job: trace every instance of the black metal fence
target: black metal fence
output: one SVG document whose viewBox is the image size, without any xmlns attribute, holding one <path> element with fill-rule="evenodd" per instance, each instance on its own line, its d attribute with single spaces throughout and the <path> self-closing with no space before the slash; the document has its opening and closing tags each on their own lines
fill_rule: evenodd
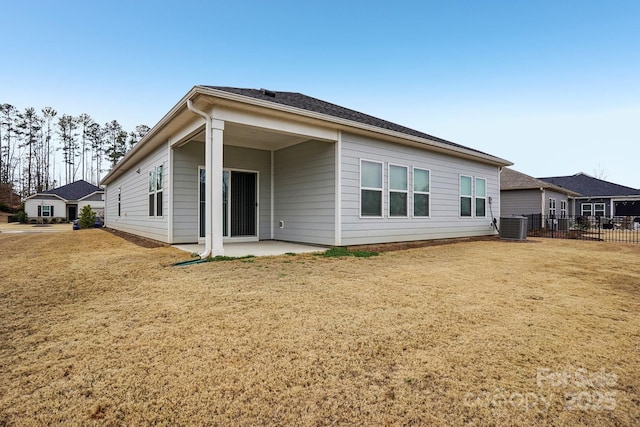
<svg viewBox="0 0 640 427">
<path fill-rule="evenodd" d="M 627 216 L 623 217 L 583 216 L 570 216 L 560 217 L 537 214 L 523 215 L 528 218 L 528 237 L 539 237 L 603 241 L 626 243 L 640 243 L 640 217 Z"/>
</svg>

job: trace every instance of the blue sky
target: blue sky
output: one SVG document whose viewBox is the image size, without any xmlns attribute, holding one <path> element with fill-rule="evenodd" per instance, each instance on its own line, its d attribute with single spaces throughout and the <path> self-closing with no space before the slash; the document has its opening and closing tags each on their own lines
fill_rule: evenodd
<svg viewBox="0 0 640 427">
<path fill-rule="evenodd" d="M 640 1 L 393 1 L 239 1 L 231 2 L 184 0 L 179 2 L 135 1 L 61 1 L 0 0 L 0 103 L 8 102 L 19 108 L 52 106 L 60 112 L 76 115 L 86 111 L 100 124 L 116 118 L 130 131 L 139 123 L 154 125 L 194 84 L 206 84 L 301 92 L 398 123 L 511 160 L 517 170 L 535 176 L 565 175 L 602 169 L 609 181 L 640 188 Z"/>
</svg>

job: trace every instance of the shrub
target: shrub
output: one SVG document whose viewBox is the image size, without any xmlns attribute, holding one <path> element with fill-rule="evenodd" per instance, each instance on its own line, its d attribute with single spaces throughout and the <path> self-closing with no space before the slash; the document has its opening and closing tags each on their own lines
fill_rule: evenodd
<svg viewBox="0 0 640 427">
<path fill-rule="evenodd" d="M 80 228 L 90 228 L 94 227 L 96 218 L 96 213 L 92 209 L 90 205 L 87 205 L 82 208 L 78 220 L 78 224 Z"/>
</svg>

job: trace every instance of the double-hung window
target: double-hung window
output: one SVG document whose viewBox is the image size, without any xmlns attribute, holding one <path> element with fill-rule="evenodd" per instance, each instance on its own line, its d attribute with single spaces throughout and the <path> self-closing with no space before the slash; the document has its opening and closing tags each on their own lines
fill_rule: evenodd
<svg viewBox="0 0 640 427">
<path fill-rule="evenodd" d="M 159 217 L 163 216 L 163 166 L 161 165 L 149 171 L 148 205 L 148 212 L 150 217 L 156 216 Z"/>
<path fill-rule="evenodd" d="M 475 217 L 486 217 L 486 179 L 482 178 L 475 178 Z"/>
<path fill-rule="evenodd" d="M 163 216 L 163 186 L 164 182 L 163 175 L 163 165 L 159 165 L 156 169 L 156 216 L 160 217 Z"/>
<path fill-rule="evenodd" d="M 404 166 L 389 165 L 389 217 L 407 217 L 408 213 L 408 168 Z"/>
<path fill-rule="evenodd" d="M 560 205 L 560 218 L 567 218 L 567 201 L 565 200 L 561 200 Z"/>
<path fill-rule="evenodd" d="M 413 171 L 413 217 L 430 217 L 430 172 L 429 170 L 414 168 Z"/>
<path fill-rule="evenodd" d="M 363 217 L 382 217 L 383 193 L 383 164 L 379 162 L 365 160 L 361 160 L 360 165 L 360 215 Z"/>
<path fill-rule="evenodd" d="M 594 216 L 598 217 L 602 217 L 605 216 L 605 203 L 594 203 Z"/>
<path fill-rule="evenodd" d="M 592 204 L 588 203 L 583 203 L 581 206 L 581 210 L 582 216 L 592 216 L 593 214 L 593 208 Z"/>
<path fill-rule="evenodd" d="M 460 192 L 460 217 L 472 217 L 472 178 L 469 176 L 465 176 L 461 175 L 460 178 L 459 188 Z"/>
<path fill-rule="evenodd" d="M 38 205 L 38 216 L 41 217 L 53 217 L 54 215 L 54 207 L 50 205 Z"/>
<path fill-rule="evenodd" d="M 554 198 L 550 198 L 549 201 L 549 214 L 550 218 L 555 219 L 556 215 L 556 199 Z"/>
</svg>

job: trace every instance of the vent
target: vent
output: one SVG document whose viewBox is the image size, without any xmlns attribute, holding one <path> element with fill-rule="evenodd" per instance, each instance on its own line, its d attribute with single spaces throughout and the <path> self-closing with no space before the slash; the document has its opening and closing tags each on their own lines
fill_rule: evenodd
<svg viewBox="0 0 640 427">
<path fill-rule="evenodd" d="M 526 240 L 527 236 L 527 218 L 523 216 L 514 216 L 510 217 L 500 217 L 500 238 L 508 240 L 517 240 L 522 241 Z"/>
<path fill-rule="evenodd" d="M 259 90 L 261 91 L 261 93 L 266 96 L 274 98 L 276 97 L 276 93 L 272 91 L 263 88 Z"/>
</svg>

